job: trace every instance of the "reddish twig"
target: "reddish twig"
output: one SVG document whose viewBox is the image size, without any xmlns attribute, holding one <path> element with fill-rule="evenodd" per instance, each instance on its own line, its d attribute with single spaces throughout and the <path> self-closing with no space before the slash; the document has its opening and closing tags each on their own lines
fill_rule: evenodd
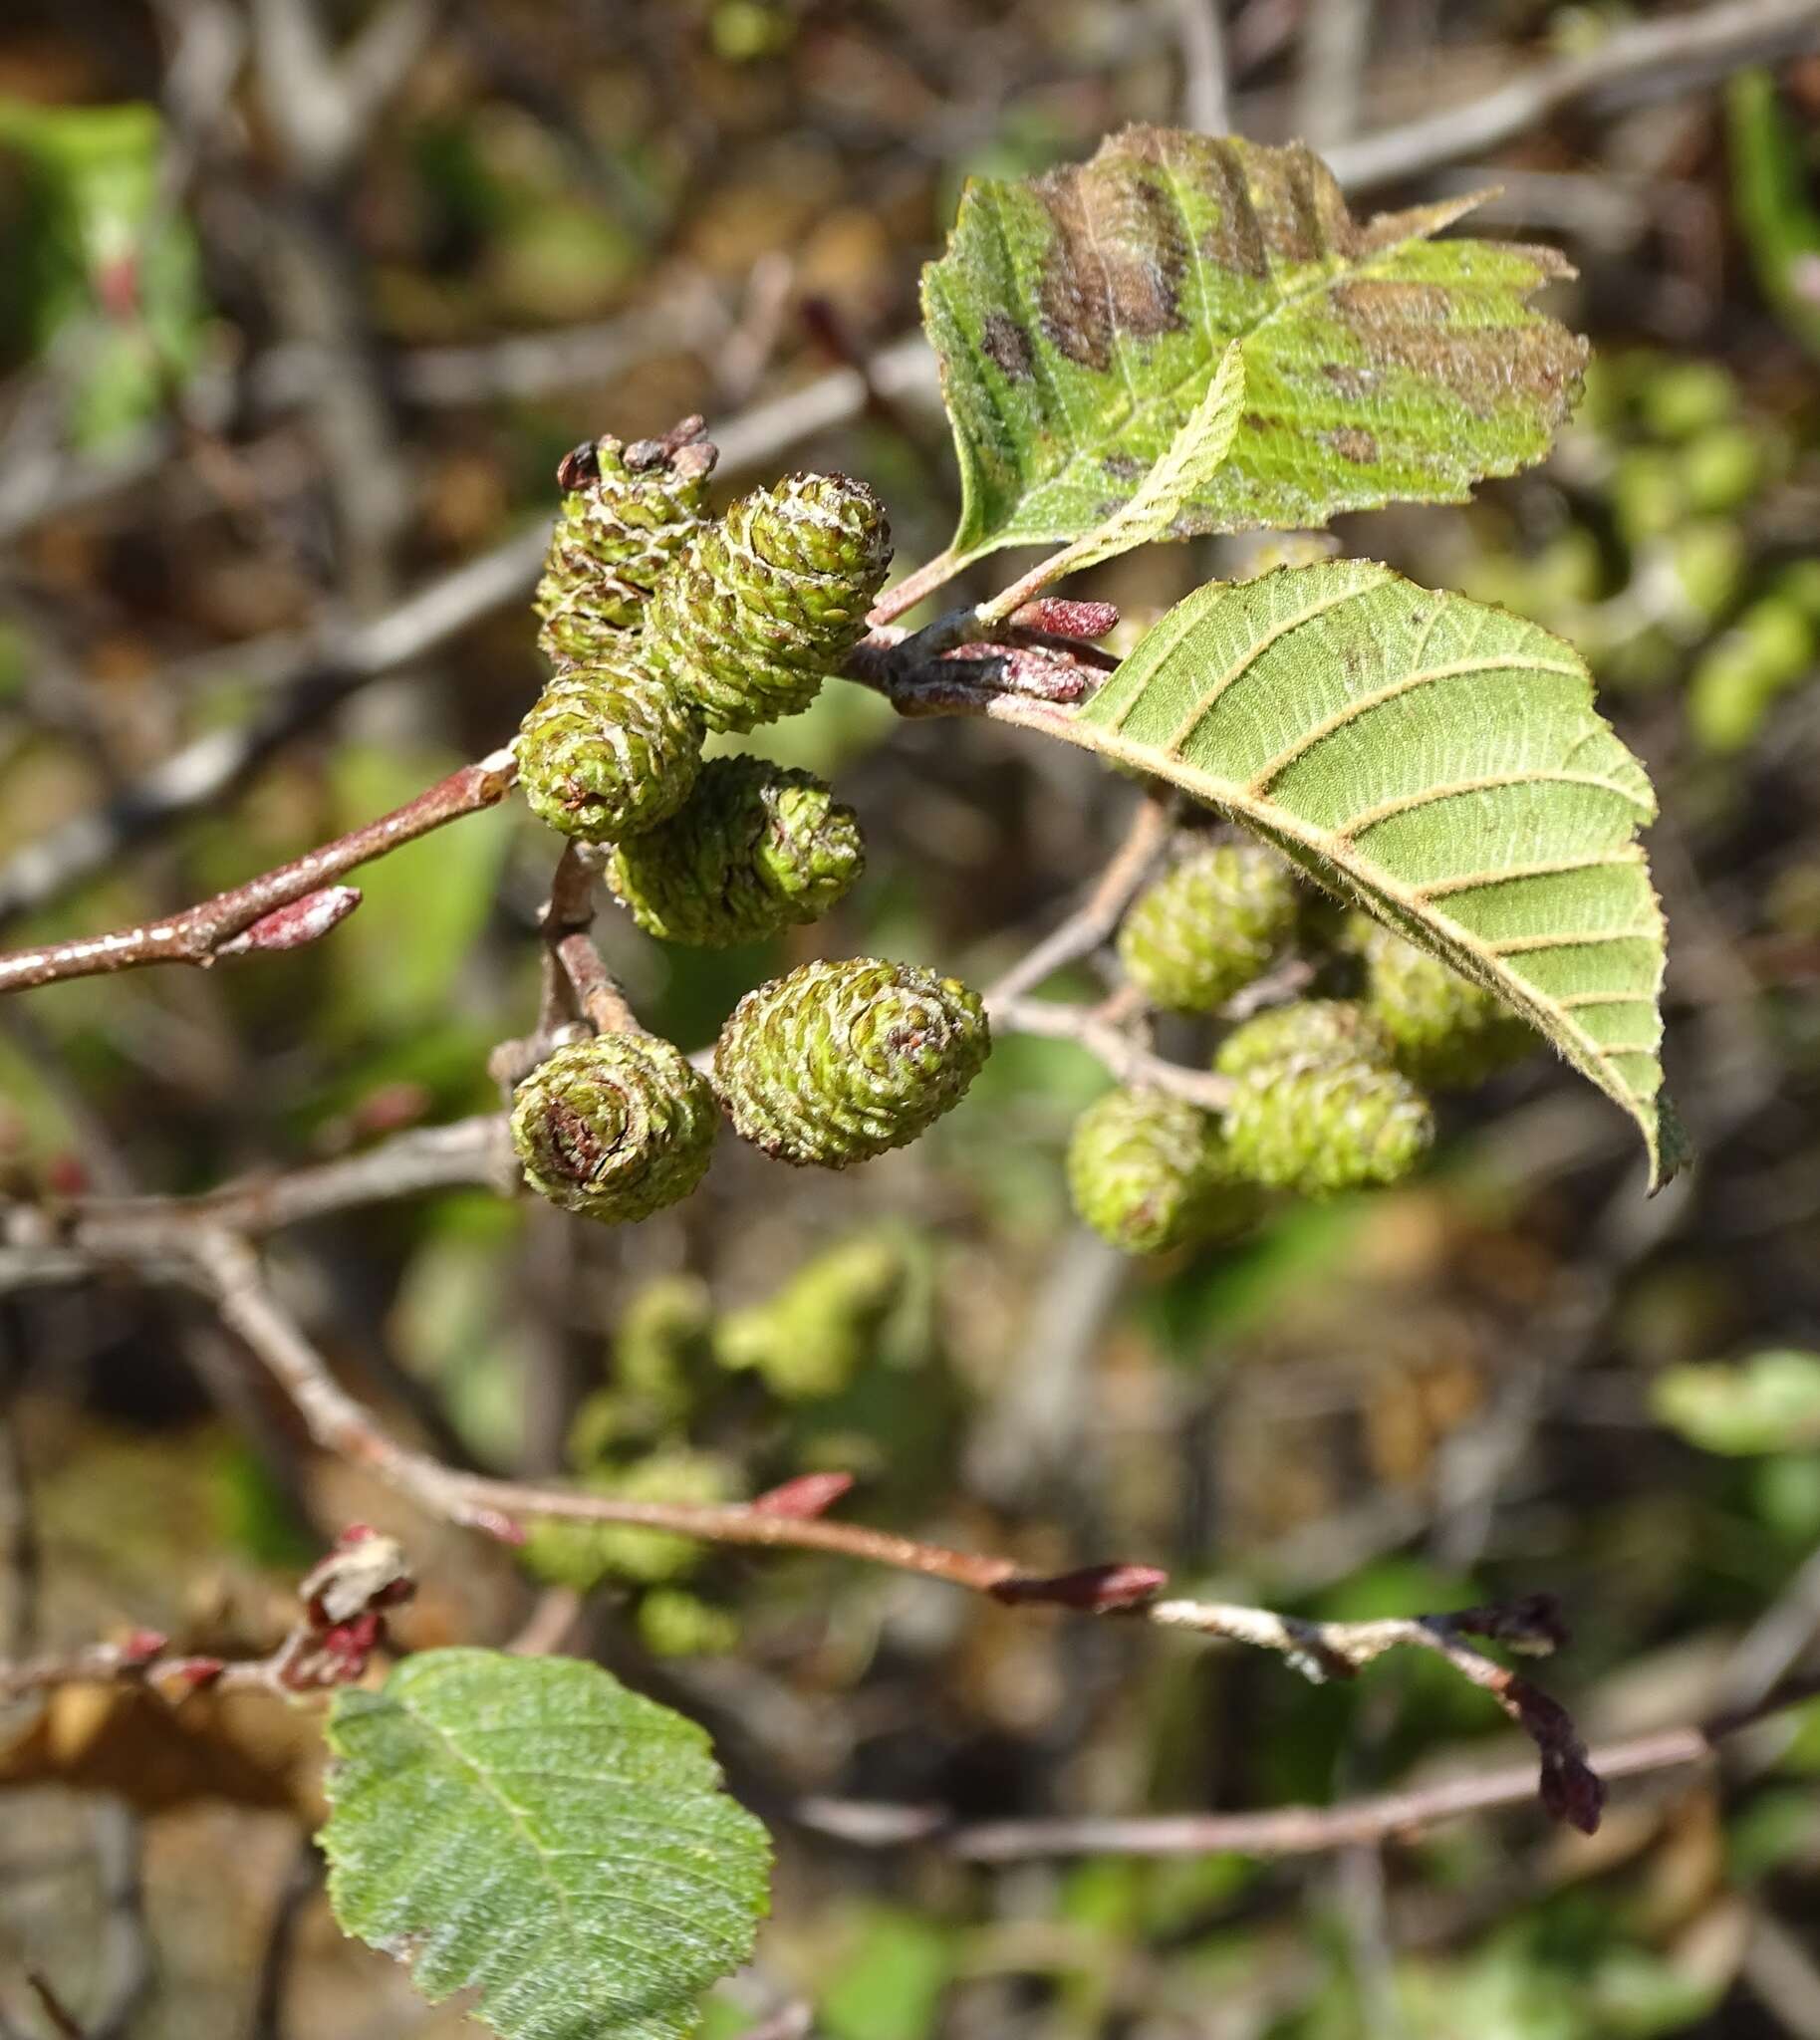
<svg viewBox="0 0 1820 2040">
<path fill-rule="evenodd" d="M 0 992 L 27 989 L 57 981 L 169 962 L 209 967 L 223 954 L 290 947 L 325 934 L 358 903 L 358 892 L 331 884 L 345 873 L 439 828 L 496 804 L 516 781 L 516 765 L 509 751 L 499 751 L 446 777 L 403 806 L 301 857 L 167 918 L 111 933 L 0 954 Z"/>
<path fill-rule="evenodd" d="M 254 1691 L 286 1697 L 328 1689 L 360 1677 L 386 1638 L 387 1613 L 411 1597 L 414 1587 L 397 1544 L 362 1526 L 353 1526 L 298 1586 L 302 1617 L 273 1652 L 257 1659 L 229 1660 L 214 1656 L 170 1653 L 162 1633 L 139 1629 L 118 1643 L 102 1643 L 0 1666 L 0 1699 L 15 1699 L 74 1685 L 130 1684 L 158 1694 L 175 1703 L 195 1691 Z"/>
<path fill-rule="evenodd" d="M 1596 1824 L 1602 1790 L 1589 1771 L 1567 1715 L 1556 1703 L 1462 1641 L 1464 1632 L 1493 1633 L 1536 1653 L 1560 1642 L 1559 1626 L 1543 1605 L 1386 1623 L 1310 1625 L 1260 1610 L 1156 1597 L 1166 1576 L 1155 1568 L 1127 1564 L 1093 1567 L 1057 1576 L 1032 1573 L 1008 1557 L 968 1552 L 868 1527 L 828 1520 L 821 1512 L 838 1497 L 832 1485 L 787 1489 L 749 1505 L 699 1506 L 631 1500 L 508 1481 L 459 1471 L 398 1443 L 336 1382 L 313 1344 L 272 1295 L 252 1249 L 231 1236 L 204 1231 L 190 1243 L 190 1273 L 293 1402 L 319 1446 L 368 1468 L 433 1515 L 516 1544 L 526 1517 L 647 1527 L 719 1545 L 818 1551 L 937 1579 L 1013 1606 L 1042 1604 L 1090 1616 L 1116 1616 L 1276 1650 L 1308 1676 L 1357 1669 L 1392 1648 L 1412 1646 L 1436 1652 L 1528 1727 L 1543 1754 L 1542 1794 L 1551 1811 L 1589 1830 Z"/>
</svg>

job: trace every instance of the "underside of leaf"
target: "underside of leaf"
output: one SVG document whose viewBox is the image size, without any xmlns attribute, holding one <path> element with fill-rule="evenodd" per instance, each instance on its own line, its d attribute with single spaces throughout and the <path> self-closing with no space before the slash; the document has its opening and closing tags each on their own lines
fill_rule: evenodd
<svg viewBox="0 0 1820 2040">
<path fill-rule="evenodd" d="M 1646 773 L 1593 708 L 1591 678 L 1573 648 L 1533 624 L 1454 595 L 1428 592 L 1375 562 L 1347 561 L 1279 571 L 1250 582 L 1204 587 L 1165 617 L 1065 731 L 1076 742 L 1174 783 L 1274 844 L 1314 877 L 1502 997 L 1638 1122 L 1658 1182 L 1683 1159 L 1679 1131 L 1662 1092 L 1660 999 L 1667 933 L 1637 834 L 1656 814 Z"/>
<path fill-rule="evenodd" d="M 431 2000 L 472 1987 L 480 2015 L 508 2040 L 682 2040 L 697 2027 L 702 1993 L 747 1957 L 766 1903 L 769 1848 L 762 1828 L 724 1794 L 702 1730 L 678 1715 L 624 1688 L 595 1664 L 462 1649 L 423 1653 L 398 1664 L 382 1691 L 342 1690 L 330 1722 L 332 1818 L 323 1832 L 335 1915 L 346 1929 L 410 1962 L 417 1987 Z"/>
<path fill-rule="evenodd" d="M 950 552 L 956 564 L 1007 544 L 1070 541 L 1106 523 L 1138 490 L 1202 399 L 1230 342 L 1243 343 L 1245 407 L 1228 459 L 1180 504 L 1170 534 L 1322 526 L 1335 514 L 1399 500 L 1459 501 L 1481 477 L 1514 472 L 1543 456 L 1577 389 L 1585 344 L 1525 302 L 1540 285 L 1572 273 L 1552 249 L 1432 237 L 1473 204 L 1465 198 L 1355 222 L 1331 172 L 1302 145 L 1279 148 L 1176 130 L 1137 127 L 1107 141 L 1093 160 L 1030 180 L 969 183 L 946 255 L 923 272 L 924 321 L 940 363 L 963 481 L 963 512 Z"/>
</svg>

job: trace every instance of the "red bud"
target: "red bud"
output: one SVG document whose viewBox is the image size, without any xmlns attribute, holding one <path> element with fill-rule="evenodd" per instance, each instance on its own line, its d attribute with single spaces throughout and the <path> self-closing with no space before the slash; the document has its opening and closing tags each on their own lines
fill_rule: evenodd
<svg viewBox="0 0 1820 2040">
<path fill-rule="evenodd" d="M 1039 597 L 1021 606 L 1009 620 L 1014 626 L 1050 635 L 1094 642 L 1106 637 L 1120 622 L 1120 610 L 1110 603 Z"/>
<path fill-rule="evenodd" d="M 1148 1565 L 1114 1563 L 1094 1566 L 1055 1577 L 1011 1576 L 990 1589 L 993 1598 L 1010 1605 L 1052 1604 L 1094 1614 L 1111 1613 L 1143 1606 L 1168 1582 L 1165 1571 Z"/>
<path fill-rule="evenodd" d="M 363 895 L 358 887 L 333 886 L 317 890 L 258 918 L 236 936 L 220 944 L 215 952 L 220 955 L 283 951 L 307 945 L 326 935 L 360 905 Z"/>
<path fill-rule="evenodd" d="M 851 1490 L 855 1483 L 852 1473 L 830 1471 L 798 1476 L 760 1495 L 750 1504 L 754 1511 L 776 1516 L 811 1518 L 819 1516 Z"/>
</svg>

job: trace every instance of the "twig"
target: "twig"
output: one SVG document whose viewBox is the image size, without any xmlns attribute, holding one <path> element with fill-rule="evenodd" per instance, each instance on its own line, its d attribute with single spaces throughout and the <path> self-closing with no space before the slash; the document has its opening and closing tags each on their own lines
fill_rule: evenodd
<svg viewBox="0 0 1820 2040">
<path fill-rule="evenodd" d="M 92 1271 L 119 1259 L 130 1263 L 159 1252 L 174 1256 L 199 1228 L 258 1235 L 368 1205 L 433 1190 L 470 1185 L 499 1188 L 510 1178 L 504 1115 L 482 1115 L 441 1126 L 408 1130 L 365 1151 L 289 1171 L 251 1175 L 193 1197 L 130 1197 L 79 1199 L 63 1206 L 0 1206 L 0 1291 L 28 1282 L 60 1279 L 53 1270 L 60 1257 Z M 41 1261 L 46 1272 L 30 1272 Z"/>
<path fill-rule="evenodd" d="M 248 2025 L 248 2040 L 282 2040 L 284 2001 L 305 1907 L 320 1886 L 324 1862 L 312 1836 L 305 1836 L 299 1843 L 275 1898 L 260 1960 L 253 2006 Z"/>
<path fill-rule="evenodd" d="M 985 994 L 988 1006 L 1012 1000 L 1036 988 L 1059 969 L 1100 947 L 1111 935 L 1129 903 L 1148 877 L 1170 836 L 1170 805 L 1167 797 L 1148 790 L 1133 816 L 1128 833 L 1081 905 L 994 982 Z"/>
<path fill-rule="evenodd" d="M 154 1976 L 145 1915 L 142 1821 L 136 1810 L 117 1800 L 104 1800 L 96 1809 L 96 1854 L 105 1914 L 104 1932 L 106 1988 L 102 2006 L 87 2028 L 87 2040 L 121 2040 L 130 2032 Z"/>
<path fill-rule="evenodd" d="M 600 955 L 590 933 L 595 914 L 596 867 L 575 843 L 566 844 L 553 876 L 550 897 L 542 913 L 543 932 L 584 1016 L 600 1034 L 639 1033 L 646 1032 Z"/>
<path fill-rule="evenodd" d="M 1305 12 L 1292 129 L 1323 153 L 1351 137 L 1356 130 L 1371 32 L 1372 0 L 1325 0 Z"/>
<path fill-rule="evenodd" d="M 1132 1035 L 1086 1006 L 1026 997 L 999 997 L 987 1004 L 991 1024 L 998 1030 L 1072 1042 L 1096 1056 L 1121 1082 L 1163 1089 L 1212 1112 L 1222 1112 L 1231 1100 L 1232 1081 L 1214 1073 L 1194 1070 L 1157 1055 Z"/>
<path fill-rule="evenodd" d="M 237 791 L 274 752 L 371 681 L 428 652 L 493 610 L 527 591 L 543 557 L 548 534 L 540 528 L 430 584 L 394 609 L 318 650 L 307 652 L 274 676 L 277 691 L 269 706 L 244 725 L 198 738 L 112 799 L 19 852 L 0 873 L 0 923 L 46 903 L 112 863 L 123 851 Z M 257 664 L 260 645 L 243 648 Z"/>
<path fill-rule="evenodd" d="M 545 555 L 549 528 L 542 522 L 430 583 L 373 621 L 297 652 L 285 639 L 255 641 L 235 648 L 236 669 L 262 672 L 275 698 L 248 723 L 196 739 L 92 813 L 82 815 L 19 852 L 0 871 L 0 924 L 47 903 L 113 863 L 123 852 L 225 798 L 243 786 L 276 750 L 325 718 L 362 687 L 436 649 L 493 612 L 528 597 Z M 721 475 L 763 466 L 803 440 L 851 422 L 866 408 L 868 378 L 840 369 L 783 397 L 738 415 L 716 430 Z M 920 336 L 912 334 L 869 359 L 870 382 L 899 398 L 934 402 L 938 392 L 933 360 Z"/>
<path fill-rule="evenodd" d="M 1221 0 L 1175 0 L 1184 75 L 1182 101 L 1183 125 L 1207 134 L 1225 134 L 1231 127 L 1223 28 L 1220 17 Z"/>
<path fill-rule="evenodd" d="M 358 1677 L 386 1637 L 386 1613 L 410 1598 L 414 1587 L 397 1544 L 361 1526 L 351 1529 L 298 1586 L 303 1615 L 272 1652 L 260 1658 L 230 1661 L 214 1656 L 170 1654 L 163 1634 L 141 1629 L 123 1640 L 0 1665 L 0 1699 L 16 1699 L 75 1685 L 130 1685 L 154 1692 L 174 1703 L 196 1691 L 254 1691 L 292 1697 L 329 1688 Z"/>
<path fill-rule="evenodd" d="M 910 1805 L 812 1799 L 797 1808 L 797 1818 L 807 1827 L 865 1847 L 900 1847 L 922 1840 L 963 1861 L 1004 1863 L 1086 1855 L 1198 1856 L 1229 1852 L 1262 1857 L 1305 1855 L 1417 1836 L 1442 1821 L 1526 1803 L 1535 1795 L 1534 1767 L 1514 1764 L 1432 1785 L 1350 1800 L 1331 1807 L 1294 1806 L 1251 1812 L 1157 1816 L 1003 1820 L 954 1826 L 939 1809 Z M 1820 1693 L 1820 1678 L 1792 1685 L 1745 1712 L 1594 1746 L 1587 1757 L 1594 1773 L 1609 1782 L 1707 1762 L 1727 1738 Z"/>
<path fill-rule="evenodd" d="M 513 1482 L 462 1472 L 398 1443 L 335 1380 L 313 1343 L 273 1295 L 252 1249 L 232 1235 L 204 1230 L 191 1239 L 177 1271 L 162 1255 L 142 1267 L 159 1279 L 186 1279 L 209 1294 L 224 1323 L 239 1335 L 293 1403 L 319 1447 L 366 1468 L 436 1517 L 518 1544 L 524 1517 L 648 1527 L 718 1545 L 818 1551 L 937 1579 L 1012 1606 L 1045 1605 L 1093 1616 L 1119 1616 L 1278 1651 L 1309 1677 L 1346 1674 L 1404 1644 L 1436 1652 L 1495 1698 L 1534 1735 L 1542 1760 L 1541 1791 L 1551 1811 L 1587 1829 L 1596 1825 L 1603 1789 L 1588 1771 L 1566 1711 L 1463 1641 L 1465 1634 L 1492 1636 L 1521 1650 L 1544 1653 L 1561 1641 L 1558 1620 L 1543 1602 L 1394 1623 L 1309 1625 L 1263 1611 L 1158 1597 L 1166 1576 L 1154 1567 L 1119 1562 L 1057 1575 L 1032 1574 L 1008 1557 L 969 1552 L 828 1518 L 822 1513 L 844 1493 L 843 1481 L 800 1482 L 746 1505 L 706 1506 L 638 1501 Z M 140 1656 L 154 1661 L 163 1639 L 152 1639 Z"/>
<path fill-rule="evenodd" d="M 358 892 L 328 884 L 343 874 L 445 825 L 496 804 L 515 782 L 517 767 L 508 749 L 455 771 L 401 807 L 287 864 L 165 919 L 107 934 L 0 954 L 0 993 L 162 962 L 210 966 L 222 955 L 296 946 L 329 931 L 359 901 Z"/>
<path fill-rule="evenodd" d="M 1465 156 L 1489 151 L 1564 110 L 1590 104 L 1630 104 L 1682 90 L 1736 68 L 1810 48 L 1820 27 L 1820 0 L 1732 0 L 1727 4 L 1617 29 L 1588 54 L 1546 61 L 1489 95 L 1391 129 L 1334 145 L 1326 157 L 1341 185 L 1361 190 L 1403 180 Z"/>
</svg>

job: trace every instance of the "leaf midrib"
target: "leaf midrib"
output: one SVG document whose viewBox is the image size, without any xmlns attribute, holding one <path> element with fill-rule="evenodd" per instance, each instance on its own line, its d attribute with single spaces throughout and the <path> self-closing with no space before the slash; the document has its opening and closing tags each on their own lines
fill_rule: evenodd
<svg viewBox="0 0 1820 2040">
<path fill-rule="evenodd" d="M 1064 740 L 1154 774 L 1160 757 L 1167 757 L 1186 790 L 1264 835 L 1285 838 L 1335 867 L 1360 892 L 1392 902 L 1418 924 L 1436 931 L 1453 953 L 1448 959 L 1482 981 L 1488 978 L 1498 992 L 1544 1032 L 1555 1026 L 1579 1043 L 1590 1065 L 1606 1072 L 1611 1081 L 1600 1086 L 1621 1104 L 1651 1103 L 1612 1066 L 1613 1051 L 1594 1039 L 1568 1010 L 1501 965 L 1474 934 L 1348 846 L 1351 839 L 1306 823 L 1288 810 L 1251 796 L 1244 786 L 1208 775 L 1178 755 L 1125 738 L 1118 729 L 1086 720 L 1078 711 L 1046 719 L 1042 726 Z M 1648 809 L 1628 790 L 1604 781 L 1647 815 Z M 1656 1055 L 1655 1048 L 1616 1053 Z"/>
</svg>

